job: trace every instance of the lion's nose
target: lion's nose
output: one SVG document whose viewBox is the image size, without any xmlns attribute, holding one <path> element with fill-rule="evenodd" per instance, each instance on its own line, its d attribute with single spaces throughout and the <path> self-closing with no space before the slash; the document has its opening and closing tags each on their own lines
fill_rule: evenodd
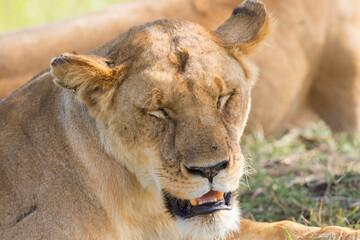
<svg viewBox="0 0 360 240">
<path fill-rule="evenodd" d="M 186 167 L 189 173 L 196 175 L 200 175 L 201 176 L 209 179 L 210 183 L 214 182 L 213 181 L 213 179 L 221 170 L 226 169 L 229 163 L 229 160 L 225 160 L 215 165 L 210 166 L 206 167 L 193 166 L 191 167 Z"/>
</svg>

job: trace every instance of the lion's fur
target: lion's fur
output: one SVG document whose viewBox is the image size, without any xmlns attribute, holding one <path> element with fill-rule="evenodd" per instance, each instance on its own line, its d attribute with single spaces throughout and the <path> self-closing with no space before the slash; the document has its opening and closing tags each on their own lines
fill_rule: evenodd
<svg viewBox="0 0 360 240">
<path fill-rule="evenodd" d="M 350 131 L 360 128 L 360 84 L 359 67 L 360 49 L 358 45 L 360 35 L 359 4 L 358 0 L 322 0 L 318 1 L 308 0 L 299 1 L 263 0 L 277 19 L 277 28 L 268 39 L 264 48 L 253 56 L 254 61 L 261 69 L 260 78 L 253 92 L 253 103 L 248 125 L 268 133 L 279 132 L 291 123 L 298 124 L 314 119 L 319 115 L 334 130 L 343 130 Z M 112 6 L 103 11 L 79 18 L 39 28 L 5 34 L 0 36 L 0 93 L 2 98 L 22 85 L 34 75 L 46 67 L 50 58 L 67 51 L 85 52 L 111 39 L 120 32 L 134 25 L 160 18 L 187 19 L 198 23 L 210 29 L 214 29 L 225 20 L 234 7 L 242 0 L 159 0 L 155 1 L 141 0 Z"/>
</svg>

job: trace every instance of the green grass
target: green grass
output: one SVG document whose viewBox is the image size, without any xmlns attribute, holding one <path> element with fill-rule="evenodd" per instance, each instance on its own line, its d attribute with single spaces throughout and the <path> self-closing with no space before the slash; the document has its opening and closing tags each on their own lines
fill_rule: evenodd
<svg viewBox="0 0 360 240">
<path fill-rule="evenodd" d="M 43 25 L 47 23 L 63 20 L 87 13 L 102 9 L 109 5 L 121 2 L 124 2 L 124 0 L 52 0 L 0 0 L 0 33 L 16 29 L 25 27 Z"/>
<path fill-rule="evenodd" d="M 283 228 L 287 235 L 289 240 L 292 240 L 292 238 L 290 234 L 286 228 L 284 226 Z"/>
<path fill-rule="evenodd" d="M 310 127 L 303 129 L 293 129 L 279 138 L 265 138 L 255 131 L 244 136 L 241 144 L 244 154 L 248 159 L 250 167 L 247 172 L 249 176 L 244 178 L 240 192 L 240 203 L 244 217 L 259 221 L 267 221 L 292 220 L 314 226 L 322 226 L 334 225 L 360 228 L 360 135 L 349 137 L 344 134 L 331 134 L 333 133 L 321 122 Z"/>
</svg>

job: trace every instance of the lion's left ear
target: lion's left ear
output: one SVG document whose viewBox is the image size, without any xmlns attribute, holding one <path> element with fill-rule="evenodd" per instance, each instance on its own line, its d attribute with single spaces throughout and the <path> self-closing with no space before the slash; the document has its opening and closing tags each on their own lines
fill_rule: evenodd
<svg viewBox="0 0 360 240">
<path fill-rule="evenodd" d="M 245 0 L 242 4 L 235 8 L 230 18 L 223 23 L 218 29 L 214 31 L 215 35 L 219 38 L 226 47 L 235 54 L 248 54 L 254 50 L 264 39 L 268 34 L 270 30 L 270 20 L 268 15 L 264 4 L 257 0 Z"/>
<path fill-rule="evenodd" d="M 106 107 L 111 101 L 112 97 L 118 83 L 120 83 L 125 74 L 125 65 L 121 65 L 111 69 L 107 64 L 107 60 L 101 57 L 95 56 L 88 56 L 65 53 L 59 57 L 51 60 L 51 74 L 55 77 L 54 81 L 57 86 L 61 87 L 74 92 L 79 98 L 84 103 L 91 107 Z"/>
</svg>

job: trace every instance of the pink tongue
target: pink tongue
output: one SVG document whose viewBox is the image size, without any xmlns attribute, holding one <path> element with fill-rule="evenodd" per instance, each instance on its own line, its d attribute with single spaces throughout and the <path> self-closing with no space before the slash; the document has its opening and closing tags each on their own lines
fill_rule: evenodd
<svg viewBox="0 0 360 240">
<path fill-rule="evenodd" d="M 217 191 L 212 191 L 212 190 L 210 191 L 204 195 L 198 198 L 196 198 L 196 201 L 199 201 L 197 202 L 202 201 L 211 200 L 217 197 Z"/>
</svg>

